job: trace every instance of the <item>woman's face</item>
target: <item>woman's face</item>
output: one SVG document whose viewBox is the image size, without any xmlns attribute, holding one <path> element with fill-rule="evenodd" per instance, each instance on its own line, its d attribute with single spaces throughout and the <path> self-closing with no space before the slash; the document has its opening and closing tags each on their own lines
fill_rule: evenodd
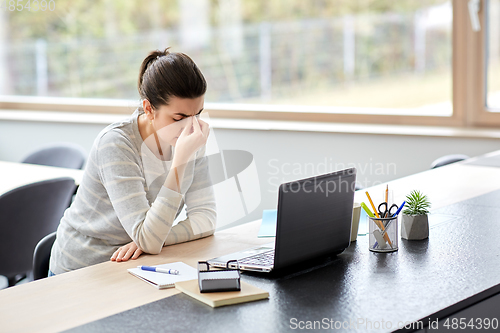
<svg viewBox="0 0 500 333">
<path fill-rule="evenodd" d="M 175 146 L 177 139 L 186 125 L 188 117 L 199 115 L 203 110 L 204 106 L 204 95 L 193 99 L 187 98 L 171 97 L 168 105 L 162 105 L 154 110 L 152 110 L 149 102 L 147 102 L 144 109 L 148 117 L 161 140 L 173 146 Z"/>
</svg>

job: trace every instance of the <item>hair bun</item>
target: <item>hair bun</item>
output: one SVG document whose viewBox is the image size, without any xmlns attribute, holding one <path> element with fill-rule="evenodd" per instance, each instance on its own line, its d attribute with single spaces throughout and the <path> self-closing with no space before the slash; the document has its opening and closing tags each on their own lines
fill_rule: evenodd
<svg viewBox="0 0 500 333">
<path fill-rule="evenodd" d="M 154 50 L 144 59 L 141 65 L 138 81 L 138 90 L 142 99 L 147 99 L 154 108 L 168 104 L 169 99 L 173 96 L 181 98 L 196 98 L 205 94 L 207 86 L 204 76 L 191 58 L 185 54 L 181 53 L 170 52 L 168 47 L 163 50 Z M 160 61 L 157 60 L 163 57 L 168 57 L 164 60 Z"/>
<path fill-rule="evenodd" d="M 169 50 L 170 48 L 171 47 L 166 47 L 168 48 L 164 48 L 166 49 L 162 51 L 158 50 L 154 51 L 157 56 L 156 55 L 156 59 L 158 59 L 164 56 L 166 56 L 170 54 Z"/>
</svg>

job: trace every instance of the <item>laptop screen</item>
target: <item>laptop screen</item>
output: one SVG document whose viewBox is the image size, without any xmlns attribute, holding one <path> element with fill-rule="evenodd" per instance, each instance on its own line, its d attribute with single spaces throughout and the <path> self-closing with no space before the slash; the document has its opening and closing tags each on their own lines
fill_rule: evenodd
<svg viewBox="0 0 500 333">
<path fill-rule="evenodd" d="M 279 190 L 275 259 L 274 269 L 282 268 L 289 265 L 325 255 L 339 253 L 349 246 L 350 242 L 351 224 L 356 174 L 355 167 L 332 173 L 282 184 Z"/>
</svg>

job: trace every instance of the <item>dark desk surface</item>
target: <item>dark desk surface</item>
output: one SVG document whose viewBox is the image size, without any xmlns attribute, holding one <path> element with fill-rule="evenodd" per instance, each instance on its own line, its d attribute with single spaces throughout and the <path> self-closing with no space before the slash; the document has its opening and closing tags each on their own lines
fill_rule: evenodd
<svg viewBox="0 0 500 333">
<path fill-rule="evenodd" d="M 400 241 L 399 251 L 392 253 L 373 253 L 368 250 L 367 236 L 361 236 L 342 254 L 297 272 L 280 276 L 244 275 L 243 280 L 270 292 L 270 299 L 261 301 L 213 309 L 182 294 L 170 297 L 74 328 L 70 332 L 126 332 L 149 331 L 175 332 L 188 331 L 219 332 L 273 332 L 290 331 L 294 324 L 292 318 L 302 321 L 351 321 L 364 320 L 364 324 L 358 324 L 356 331 L 392 331 L 397 329 L 398 323 L 422 320 L 426 326 L 429 318 L 443 318 L 476 302 L 500 292 L 500 190 L 434 211 L 433 214 L 454 215 L 445 222 L 431 226 L 429 239 L 422 241 Z M 370 329 L 369 322 L 373 325 L 385 325 L 383 329 Z"/>
</svg>

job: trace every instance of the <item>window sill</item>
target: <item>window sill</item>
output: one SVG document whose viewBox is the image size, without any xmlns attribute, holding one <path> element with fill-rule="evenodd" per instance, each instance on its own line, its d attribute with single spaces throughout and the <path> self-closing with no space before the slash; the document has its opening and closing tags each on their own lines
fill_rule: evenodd
<svg viewBox="0 0 500 333">
<path fill-rule="evenodd" d="M 269 104 L 215 103 L 205 102 L 205 109 L 211 112 L 215 112 L 223 114 L 239 112 L 240 113 L 251 113 L 260 115 L 258 118 L 262 119 L 264 114 L 273 113 L 284 115 L 290 114 L 295 115 L 299 114 L 334 115 L 360 115 L 369 116 L 373 115 L 384 116 L 400 116 L 449 117 L 453 114 L 451 102 L 440 103 L 436 104 L 413 108 L 395 108 L 397 109 L 385 108 L 315 106 L 293 105 Z M 130 110 L 134 110 L 139 104 L 138 100 L 110 99 L 74 98 L 0 95 L 0 109 L 44 111 L 96 113 L 119 114 L 129 114 Z"/>
<path fill-rule="evenodd" d="M 220 103 L 211 103 L 207 102 L 204 107 L 212 119 L 244 119 L 260 121 L 284 121 L 330 123 L 343 123 L 392 124 L 397 125 L 401 124 L 443 126 L 461 126 L 462 122 L 453 112 L 451 103 L 444 103 L 416 108 L 400 109 L 319 106 L 256 104 Z M 103 114 L 105 119 L 109 115 L 124 115 L 131 114 L 138 105 L 138 100 L 129 100 L 43 97 L 31 96 L 0 96 L 0 110 L 36 111 L 45 112 L 78 113 Z"/>
<path fill-rule="evenodd" d="M 492 139 L 500 139 L 500 130 L 480 128 L 469 128 L 438 126 L 423 126 L 345 123 L 308 122 L 300 121 L 262 120 L 245 119 L 211 118 L 210 125 L 216 129 L 241 130 L 274 131 L 314 132 L 352 134 L 387 135 L 465 138 Z M 19 110 L 0 110 L 0 121 L 43 122 L 106 125 L 123 119 L 127 115 L 121 114 L 89 113 L 75 112 L 24 111 Z"/>
</svg>

